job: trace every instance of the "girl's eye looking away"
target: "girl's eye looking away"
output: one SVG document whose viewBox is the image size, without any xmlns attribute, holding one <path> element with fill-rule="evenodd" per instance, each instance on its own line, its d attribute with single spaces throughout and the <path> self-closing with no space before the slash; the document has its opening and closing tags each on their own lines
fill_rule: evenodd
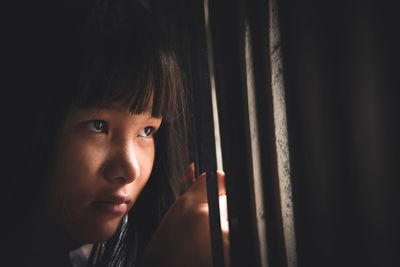
<svg viewBox="0 0 400 267">
<path fill-rule="evenodd" d="M 138 135 L 141 137 L 150 137 L 153 133 L 155 129 L 155 128 L 151 126 L 148 126 L 146 127 L 140 131 Z"/>
<path fill-rule="evenodd" d="M 86 126 L 89 131 L 96 133 L 105 133 L 108 131 L 107 122 L 102 120 L 91 120 L 86 122 Z M 139 136 L 142 137 L 151 137 L 152 135 L 155 131 L 155 127 L 151 126 L 148 126 L 139 131 L 138 137 Z"/>
<path fill-rule="evenodd" d="M 107 128 L 106 127 L 106 122 L 101 120 L 91 120 L 86 123 L 86 126 L 90 131 L 98 133 L 102 132 L 106 132 Z"/>
</svg>

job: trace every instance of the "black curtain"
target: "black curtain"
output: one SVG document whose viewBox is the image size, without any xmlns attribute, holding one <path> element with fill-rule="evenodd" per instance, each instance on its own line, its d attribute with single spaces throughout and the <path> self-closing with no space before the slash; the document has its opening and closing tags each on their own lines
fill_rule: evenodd
<svg viewBox="0 0 400 267">
<path fill-rule="evenodd" d="M 399 176 L 399 120 L 400 109 L 396 92 L 400 89 L 399 60 L 400 37 L 399 4 L 395 1 L 327 1 L 307 0 L 301 1 L 279 0 L 286 87 L 288 125 L 295 207 L 298 259 L 299 266 L 400 266 L 398 252 L 400 247 L 398 182 Z"/>
</svg>

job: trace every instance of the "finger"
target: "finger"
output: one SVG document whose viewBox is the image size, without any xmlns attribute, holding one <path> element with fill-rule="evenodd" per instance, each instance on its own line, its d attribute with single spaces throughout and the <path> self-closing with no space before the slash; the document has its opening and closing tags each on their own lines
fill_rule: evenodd
<svg viewBox="0 0 400 267">
<path fill-rule="evenodd" d="M 191 186 L 187 192 L 187 194 L 195 197 L 199 202 L 204 203 L 208 202 L 207 199 L 207 187 L 206 183 L 207 177 L 207 173 L 202 173 L 196 180 L 194 184 Z M 226 195 L 225 178 L 225 173 L 222 171 L 217 171 L 218 191 L 218 196 L 225 195 Z"/>
<path fill-rule="evenodd" d="M 183 187 L 183 191 L 186 191 L 195 181 L 194 164 L 195 163 L 191 163 L 187 165 L 187 167 L 184 172 L 180 179 L 180 181 Z"/>
<path fill-rule="evenodd" d="M 228 212 L 227 207 L 227 196 L 225 195 L 221 195 L 223 196 L 219 196 L 219 200 L 220 218 L 221 228 L 223 232 L 229 232 Z"/>
<path fill-rule="evenodd" d="M 191 163 L 188 165 L 187 174 L 188 179 L 193 183 L 195 182 L 195 169 L 193 161 L 192 163 Z"/>
<path fill-rule="evenodd" d="M 226 195 L 225 174 L 223 171 L 219 170 L 217 170 L 218 187 L 218 194 L 219 196 L 224 195 Z"/>
<path fill-rule="evenodd" d="M 197 198 L 202 202 L 206 202 L 207 197 L 206 184 L 206 173 L 202 173 L 195 181 L 195 183 L 189 188 L 188 193 Z"/>
<path fill-rule="evenodd" d="M 206 183 L 206 181 L 207 173 L 206 172 L 202 173 L 199 177 L 197 177 L 195 185 L 196 183 L 197 187 L 202 187 L 202 184 L 205 183 Z"/>
</svg>

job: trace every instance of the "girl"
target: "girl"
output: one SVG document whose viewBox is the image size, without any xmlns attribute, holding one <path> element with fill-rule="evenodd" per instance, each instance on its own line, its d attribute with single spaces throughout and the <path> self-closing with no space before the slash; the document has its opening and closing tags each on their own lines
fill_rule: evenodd
<svg viewBox="0 0 400 267">
<path fill-rule="evenodd" d="M 185 99 L 181 73 L 175 56 L 148 11 L 134 1 L 122 0 L 97 0 L 77 4 L 71 1 L 36 6 L 35 20 L 31 42 L 32 51 L 27 85 L 34 88 L 26 104 L 30 108 L 33 119 L 24 126 L 34 129 L 29 159 L 30 164 L 22 186 L 21 203 L 30 203 L 30 213 L 17 223 L 18 234 L 13 233 L 9 246 L 18 256 L 23 243 L 24 257 L 13 258 L 14 265 L 51 266 L 211 266 L 211 256 L 205 178 L 204 174 L 188 189 L 194 178 L 192 169 L 187 170 Z M 81 257 L 77 249 L 85 244 L 93 244 L 89 258 Z M 219 172 L 220 194 L 224 194 L 223 174 Z"/>
</svg>

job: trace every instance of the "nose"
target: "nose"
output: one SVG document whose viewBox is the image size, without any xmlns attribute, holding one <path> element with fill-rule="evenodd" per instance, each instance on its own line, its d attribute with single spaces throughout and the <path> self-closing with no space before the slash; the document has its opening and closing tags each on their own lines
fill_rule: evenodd
<svg viewBox="0 0 400 267">
<path fill-rule="evenodd" d="M 104 175 L 107 180 L 114 183 L 126 184 L 132 182 L 140 177 L 140 167 L 136 151 L 133 144 L 129 143 L 125 143 L 121 145 L 114 148 L 112 152 L 110 157 L 106 162 L 104 170 Z"/>
</svg>

